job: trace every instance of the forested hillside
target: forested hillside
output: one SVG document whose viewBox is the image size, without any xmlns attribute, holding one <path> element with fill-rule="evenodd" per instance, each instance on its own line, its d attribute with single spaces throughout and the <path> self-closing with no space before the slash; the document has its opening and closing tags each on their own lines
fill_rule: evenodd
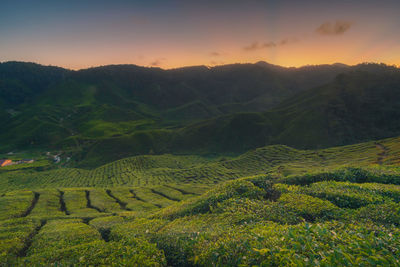
<svg viewBox="0 0 400 267">
<path fill-rule="evenodd" d="M 228 65 L 209 68 L 204 66 L 167 70 L 129 65 L 114 65 L 74 71 L 28 63 L 9 62 L 0 64 L 0 153 L 30 149 L 46 151 L 60 151 L 80 166 L 91 168 L 121 158 L 135 155 L 172 153 L 177 154 L 230 155 L 271 144 L 282 144 L 300 148 L 315 148 L 349 144 L 398 135 L 400 73 L 397 68 L 374 64 L 364 64 L 351 67 L 339 64 L 291 68 L 285 68 L 265 63 Z"/>
</svg>

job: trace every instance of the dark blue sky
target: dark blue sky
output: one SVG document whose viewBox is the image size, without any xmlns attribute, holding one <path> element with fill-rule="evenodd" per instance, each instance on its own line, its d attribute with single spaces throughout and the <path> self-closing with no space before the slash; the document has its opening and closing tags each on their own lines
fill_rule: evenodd
<svg viewBox="0 0 400 267">
<path fill-rule="evenodd" d="M 30 61 L 73 68 L 79 68 L 97 65 L 117 63 L 128 63 L 166 67 L 166 68 L 200 64 L 211 65 L 238 62 L 252 62 L 260 60 L 288 66 L 341 62 L 351 64 L 367 61 L 384 62 L 390 64 L 400 64 L 400 1 L 387 0 L 379 1 L 366 0 L 362 1 L 265 1 L 249 0 L 237 1 L 233 0 L 205 1 L 170 1 L 166 0 L 128 1 L 124 0 L 104 1 L 85 0 L 81 1 L 17 0 L 1 0 L 0 5 L 0 61 L 15 60 Z"/>
</svg>

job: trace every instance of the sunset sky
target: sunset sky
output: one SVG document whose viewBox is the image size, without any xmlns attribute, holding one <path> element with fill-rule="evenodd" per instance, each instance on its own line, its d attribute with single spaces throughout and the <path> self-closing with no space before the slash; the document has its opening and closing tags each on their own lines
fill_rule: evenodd
<svg viewBox="0 0 400 267">
<path fill-rule="evenodd" d="M 75 69 L 111 64 L 132 64 L 170 68 L 192 65 L 219 65 L 224 64 L 262 61 L 285 66 L 296 66 L 339 62 L 352 65 L 363 62 L 381 62 L 400 66 L 400 0 L 374 0 L 306 1 L 216 0 L 181 1 L 167 0 L 108 0 L 71 0 L 67 1 L 49 0 L 0 0 L 0 61 L 31 61 L 46 65 L 54 65 Z"/>
</svg>

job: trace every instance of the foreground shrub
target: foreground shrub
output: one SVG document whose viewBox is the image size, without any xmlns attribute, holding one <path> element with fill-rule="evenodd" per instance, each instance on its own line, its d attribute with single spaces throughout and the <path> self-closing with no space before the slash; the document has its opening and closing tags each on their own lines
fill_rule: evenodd
<svg viewBox="0 0 400 267">
<path fill-rule="evenodd" d="M 318 218 L 328 218 L 333 216 L 335 212 L 340 209 L 331 203 L 331 202 L 303 194 L 289 193 L 283 193 L 279 199 L 278 202 L 282 203 L 287 210 L 292 211 L 298 215 L 302 217 L 308 221 L 313 221 Z"/>
<path fill-rule="evenodd" d="M 353 168 L 349 168 L 351 167 L 329 172 L 324 172 L 311 174 L 297 175 L 293 175 L 279 179 L 279 183 L 283 183 L 301 185 L 308 185 L 316 182 L 327 181 L 345 181 L 357 183 L 372 183 L 395 184 L 400 185 L 400 174 L 396 172 L 373 169 Z"/>
<path fill-rule="evenodd" d="M 363 207 L 356 211 L 352 215 L 355 220 L 365 220 L 383 224 L 393 225 L 400 226 L 400 204 L 391 202 L 387 202 L 383 204 L 374 205 L 374 204 Z"/>
<path fill-rule="evenodd" d="M 209 191 L 198 198 L 186 201 L 176 205 L 166 208 L 156 215 L 156 217 L 160 217 L 170 219 L 178 218 L 184 216 L 189 215 L 206 213 L 211 211 L 217 207 L 217 205 L 225 200 L 236 197 L 239 198 L 262 199 L 266 197 L 266 192 L 262 189 L 256 186 L 252 183 L 243 179 L 237 179 L 239 180 L 230 181 L 217 186 L 215 189 Z"/>
<path fill-rule="evenodd" d="M 277 222 L 283 224 L 296 224 L 302 222 L 303 218 L 299 216 L 299 214 L 292 210 L 287 208 L 284 203 L 267 200 L 239 199 L 230 199 L 223 202 L 215 211 L 224 214 L 229 212 L 229 220 L 232 224 L 239 225 L 245 223 L 252 223 L 262 221 L 270 221 Z"/>
<path fill-rule="evenodd" d="M 347 225 L 336 222 L 320 224 L 310 224 L 306 223 L 294 226 L 287 226 L 274 224 L 260 225 L 253 228 L 234 229 L 216 238 L 202 237 L 195 247 L 195 254 L 194 263 L 205 266 L 250 266 L 254 265 L 269 266 L 374 266 L 395 266 L 399 265 L 399 257 L 400 233 L 398 229 L 380 227 L 373 225 Z"/>
<path fill-rule="evenodd" d="M 61 265 L 68 266 L 72 265 L 81 266 L 165 266 L 166 262 L 163 252 L 157 249 L 155 244 L 152 244 L 143 239 L 136 238 L 123 242 L 111 242 L 97 241 L 64 249 L 60 250 L 47 251 L 46 253 L 39 253 L 20 261 L 20 264 L 26 265 L 30 264 L 39 265 Z"/>
<path fill-rule="evenodd" d="M 364 190 L 360 187 L 348 182 L 338 182 L 330 181 L 328 182 L 321 182 L 315 183 L 307 187 L 302 188 L 302 192 L 303 192 L 316 197 L 329 200 L 333 203 L 342 208 L 353 208 L 353 209 L 368 205 L 369 204 L 376 204 L 383 203 L 386 199 L 381 194 L 377 194 L 373 191 Z"/>
<path fill-rule="evenodd" d="M 137 219 L 131 222 L 116 225 L 111 228 L 110 236 L 110 240 L 116 241 L 125 240 L 136 239 L 134 238 L 139 237 L 148 236 L 156 232 L 169 222 L 167 220 L 155 219 L 147 219 L 143 218 L 141 219 Z"/>
</svg>

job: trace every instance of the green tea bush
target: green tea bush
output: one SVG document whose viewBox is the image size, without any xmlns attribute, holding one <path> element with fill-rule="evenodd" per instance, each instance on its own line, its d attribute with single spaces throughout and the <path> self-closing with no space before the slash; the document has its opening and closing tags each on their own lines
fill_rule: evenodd
<svg viewBox="0 0 400 267">
<path fill-rule="evenodd" d="M 400 202 L 400 186 L 376 183 L 365 183 L 361 184 L 349 183 L 337 183 L 337 185 L 339 185 L 343 188 L 347 188 L 348 190 L 369 192 L 369 193 L 382 195 L 384 197 L 390 198 L 394 201 L 396 202 Z"/>
<path fill-rule="evenodd" d="M 109 216 L 105 217 L 100 217 L 93 219 L 89 222 L 89 225 L 92 226 L 97 229 L 102 236 L 106 241 L 109 241 L 109 236 L 111 227 L 115 225 L 118 225 L 124 223 L 124 219 L 122 217 L 116 216 Z"/>
<path fill-rule="evenodd" d="M 256 186 L 252 183 L 243 179 L 237 179 L 239 180 L 229 181 L 217 186 L 216 188 L 209 191 L 201 196 L 197 198 L 186 201 L 172 207 L 166 208 L 156 215 L 162 217 L 171 219 L 193 214 L 206 213 L 211 211 L 216 208 L 218 203 L 222 202 L 227 199 L 236 197 L 241 198 L 262 199 L 266 196 L 266 192 L 262 189 Z"/>
<path fill-rule="evenodd" d="M 203 235 L 212 236 L 217 236 L 228 230 L 237 223 L 241 215 L 235 213 L 234 217 L 232 213 L 224 212 L 226 213 L 214 213 L 200 214 L 182 217 L 174 220 L 163 226 L 159 231 L 151 233 L 148 237 L 152 242 L 157 244 L 160 249 L 164 250 L 166 257 L 169 266 L 190 266 L 192 265 L 191 261 L 194 256 L 193 251 L 193 247 L 199 239 L 199 236 Z"/>
<path fill-rule="evenodd" d="M 373 222 L 377 223 L 400 226 L 400 204 L 392 202 L 386 202 L 382 204 L 371 204 L 361 208 L 356 211 L 352 214 L 354 219 L 358 221 L 359 220 L 373 221 Z"/>
<path fill-rule="evenodd" d="M 84 189 L 72 188 L 62 189 L 64 192 L 64 199 L 68 212 L 73 216 L 92 217 L 99 216 L 99 211 L 87 207 L 87 203 L 85 191 Z"/>
<path fill-rule="evenodd" d="M 135 238 L 137 239 L 132 239 L 128 242 L 113 242 L 95 241 L 88 243 L 65 248 L 63 249 L 46 251 L 45 253 L 39 253 L 25 259 L 21 259 L 19 263 L 25 266 L 31 264 L 41 266 L 49 265 L 62 266 L 138 266 L 167 266 L 163 252 L 157 249 L 156 245 L 150 243 L 143 239 Z"/>
<path fill-rule="evenodd" d="M 8 262 L 14 259 L 18 256 L 25 246 L 25 242 L 40 224 L 39 221 L 26 218 L 15 218 L 17 219 L 12 219 L 0 221 L 0 266 L 2 262 Z"/>
<path fill-rule="evenodd" d="M 302 192 L 319 198 L 326 199 L 330 201 L 336 205 L 342 208 L 357 208 L 371 204 L 377 204 L 382 203 L 389 198 L 385 198 L 381 195 L 374 192 L 361 189 L 361 187 L 354 186 L 350 188 L 351 183 L 345 182 L 346 183 L 341 182 L 329 181 L 330 182 L 324 181 L 326 182 L 321 182 L 315 183 L 307 187 L 302 188 Z"/>
<path fill-rule="evenodd" d="M 73 246 L 85 243 L 89 243 L 101 239 L 101 234 L 93 228 L 85 224 L 79 219 L 69 219 L 65 220 L 57 220 L 49 221 L 34 238 L 31 246 L 28 251 L 28 255 L 32 255 L 38 253 L 42 253 L 45 251 L 51 251 L 59 249 L 64 249 Z"/>
<path fill-rule="evenodd" d="M 301 222 L 304 220 L 296 212 L 287 208 L 284 203 L 267 200 L 263 200 L 249 199 L 246 198 L 242 199 L 237 198 L 233 199 L 230 199 L 223 202 L 218 205 L 218 208 L 214 210 L 214 212 L 221 213 L 229 213 L 229 221 L 238 225 L 246 223 L 252 223 L 262 221 L 270 221 L 277 222 L 283 224 L 296 224 Z"/>
<path fill-rule="evenodd" d="M 139 218 L 141 219 L 136 219 L 130 222 L 127 222 L 122 224 L 118 224 L 114 225 L 111 229 L 110 235 L 110 239 L 116 241 L 125 240 L 129 240 L 133 238 L 144 236 L 148 236 L 156 232 L 169 222 L 167 220 L 159 219 L 151 219 Z"/>
<path fill-rule="evenodd" d="M 25 216 L 28 209 L 31 205 L 34 195 L 32 191 L 23 190 L 19 191 L 9 192 L 0 198 L 0 220 L 18 217 Z"/>
<path fill-rule="evenodd" d="M 268 175 L 259 175 L 257 176 L 253 176 L 245 178 L 245 180 L 252 182 L 254 185 L 258 187 L 263 189 L 266 193 L 266 194 L 265 198 L 267 198 L 271 200 L 275 200 L 279 198 L 280 194 L 280 192 L 275 189 L 274 186 L 274 178 Z"/>
<path fill-rule="evenodd" d="M 307 185 L 318 182 L 325 181 L 345 181 L 357 183 L 368 183 L 376 182 L 374 183 L 393 184 L 400 185 L 400 173 L 392 171 L 388 171 L 380 169 L 375 169 L 369 168 L 369 169 L 349 167 L 348 168 L 340 169 L 335 171 L 329 172 L 309 173 L 302 175 L 293 175 L 289 176 L 279 179 L 279 182 L 282 183 L 302 185 Z"/>
<path fill-rule="evenodd" d="M 334 215 L 335 211 L 339 210 L 339 208 L 333 204 L 331 202 L 310 196 L 304 194 L 290 193 L 284 193 L 278 200 L 279 203 L 282 203 L 286 210 L 292 211 L 302 217 L 308 221 L 313 221 L 319 218 L 329 218 Z"/>
<path fill-rule="evenodd" d="M 29 216 L 37 217 L 42 219 L 60 217 L 65 217 L 66 214 L 60 210 L 60 204 L 59 193 L 57 190 L 53 189 L 51 190 L 39 190 L 40 195 L 39 199 L 37 203 L 32 211 Z"/>
<path fill-rule="evenodd" d="M 301 191 L 301 187 L 302 186 L 277 183 L 278 184 L 274 184 L 273 187 L 275 190 L 281 193 L 300 193 Z"/>
<path fill-rule="evenodd" d="M 399 266 L 400 246 L 400 230 L 392 228 L 385 228 L 372 225 L 363 225 L 345 224 L 337 222 L 320 224 L 301 224 L 294 226 L 279 225 L 271 223 L 253 227 L 237 228 L 223 234 L 215 238 L 208 238 L 203 235 L 194 247 L 195 255 L 193 262 L 202 266 L 327 266 Z"/>
<path fill-rule="evenodd" d="M 94 227 L 100 231 L 103 229 L 108 229 L 115 225 L 118 225 L 124 223 L 124 219 L 122 217 L 116 216 L 109 216 L 105 217 L 100 217 L 92 219 L 89 224 Z"/>
<path fill-rule="evenodd" d="M 197 233 L 187 233 L 181 234 L 173 233 L 167 233 L 163 234 L 159 234 L 155 235 L 152 241 L 156 243 L 158 248 L 164 252 L 168 266 L 192 266 L 191 259 L 194 255 L 193 252 L 193 248 L 194 244 L 196 244 L 198 236 Z"/>
</svg>

